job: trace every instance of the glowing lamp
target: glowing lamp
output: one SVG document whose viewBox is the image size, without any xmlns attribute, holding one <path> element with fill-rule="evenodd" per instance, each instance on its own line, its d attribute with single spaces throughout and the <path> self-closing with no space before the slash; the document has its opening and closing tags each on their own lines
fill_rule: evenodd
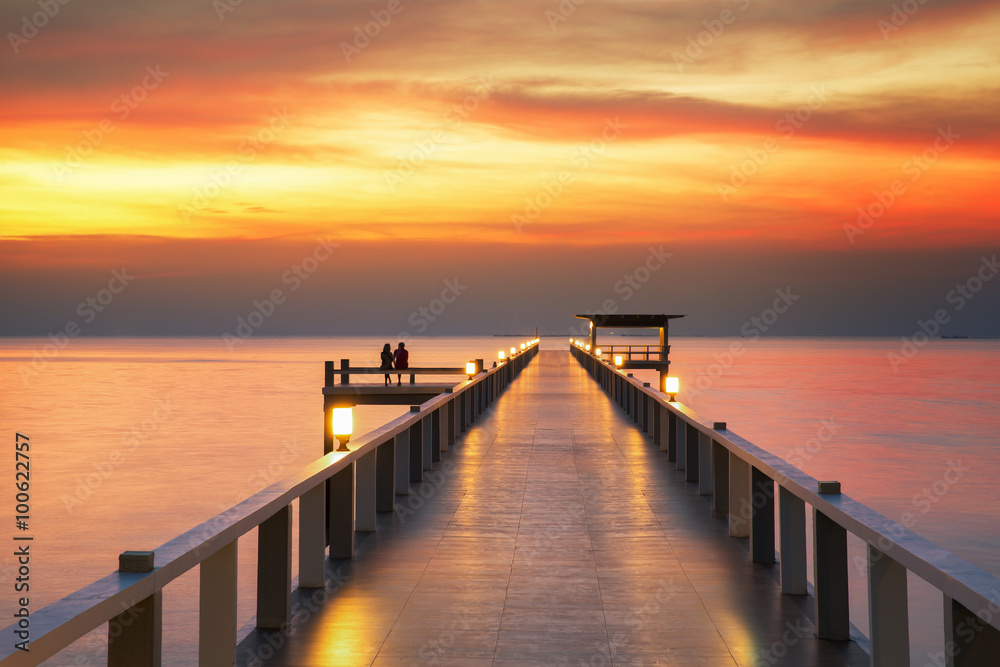
<svg viewBox="0 0 1000 667">
<path fill-rule="evenodd" d="M 510 350 L 510 355 L 512 356 L 516 354 L 516 349 L 515 347 L 511 347 Z"/>
<path fill-rule="evenodd" d="M 498 358 L 502 363 L 505 359 L 505 351 L 501 350 L 498 353 Z"/>
<path fill-rule="evenodd" d="M 586 344 L 585 347 L 585 348 L 588 353 L 591 349 L 591 345 L 590 344 Z"/>
<path fill-rule="evenodd" d="M 679 390 L 679 378 L 675 377 L 671 377 L 667 376 L 664 381 L 664 393 L 668 394 L 670 398 L 669 401 L 675 401 L 675 397 Z"/>
<path fill-rule="evenodd" d="M 520 349 L 523 350 L 527 349 L 526 348 L 526 345 L 523 343 L 520 344 Z"/>
<path fill-rule="evenodd" d="M 596 348 L 595 353 L 595 354 L 597 357 L 601 357 L 602 353 L 602 352 L 601 348 Z"/>
<path fill-rule="evenodd" d="M 340 445 L 336 451 L 344 452 L 349 451 L 347 444 L 353 432 L 353 415 L 352 408 L 348 407 L 342 407 L 332 409 L 331 425 L 334 436 L 339 440 Z"/>
<path fill-rule="evenodd" d="M 474 361 L 469 361 L 466 365 L 466 372 L 471 380 L 476 373 L 476 365 Z"/>
<path fill-rule="evenodd" d="M 622 355 L 615 355 L 614 358 L 614 365 L 617 367 L 621 367 L 623 363 L 623 360 Z"/>
</svg>

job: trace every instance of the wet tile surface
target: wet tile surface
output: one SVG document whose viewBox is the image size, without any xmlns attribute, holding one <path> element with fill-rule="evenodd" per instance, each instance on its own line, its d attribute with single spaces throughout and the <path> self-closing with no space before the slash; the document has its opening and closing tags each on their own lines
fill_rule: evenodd
<svg viewBox="0 0 1000 667">
<path fill-rule="evenodd" d="M 239 647 L 237 665 L 299 666 L 368 665 L 518 665 L 740 665 L 850 666 L 870 664 L 868 655 L 854 642 L 834 643 L 815 639 L 810 598 L 779 595 L 776 566 L 750 565 L 745 540 L 729 538 L 725 520 L 711 516 L 708 502 L 606 396 L 566 351 L 542 352 L 501 397 L 435 465 L 437 483 L 412 486 L 410 496 L 397 496 L 397 512 L 380 515 L 376 534 L 358 534 L 355 560 L 329 561 L 327 589 L 293 593 L 293 623 L 284 634 L 253 632 Z"/>
</svg>

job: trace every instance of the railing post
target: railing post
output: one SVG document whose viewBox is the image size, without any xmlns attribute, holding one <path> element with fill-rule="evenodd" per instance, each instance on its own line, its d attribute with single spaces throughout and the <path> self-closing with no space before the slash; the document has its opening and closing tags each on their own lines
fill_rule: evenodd
<svg viewBox="0 0 1000 667">
<path fill-rule="evenodd" d="M 348 371 L 350 370 L 350 363 L 349 359 L 341 359 L 341 370 L 345 372 L 341 372 L 341 384 L 350 384 L 350 376 Z"/>
<path fill-rule="evenodd" d="M 453 442 L 453 419 L 451 415 L 453 408 L 453 400 L 448 400 L 441 404 L 439 425 L 440 423 L 439 442 L 440 452 L 448 452 L 450 443 Z"/>
<path fill-rule="evenodd" d="M 749 537 L 750 533 L 751 491 L 751 479 L 750 464 L 737 456 L 734 452 L 729 451 L 729 535 L 733 537 Z"/>
<path fill-rule="evenodd" d="M 759 563 L 775 563 L 775 544 L 774 481 L 765 473 L 751 465 L 752 505 L 750 539 L 750 547 L 751 561 Z"/>
<path fill-rule="evenodd" d="M 410 465 L 410 456 L 409 429 L 403 429 L 394 437 L 395 469 L 395 495 L 408 495 L 410 491 L 409 487 Z"/>
<path fill-rule="evenodd" d="M 652 402 L 653 418 L 653 441 L 654 445 L 661 445 L 662 435 L 661 429 L 662 413 L 663 408 L 658 400 Z M 665 450 L 662 446 L 659 448 L 663 451 Z"/>
<path fill-rule="evenodd" d="M 199 626 L 199 665 L 234 665 L 236 653 L 237 593 L 237 571 L 238 553 L 237 542 L 233 541 L 223 547 L 200 563 Z"/>
<path fill-rule="evenodd" d="M 658 416 L 657 425 L 659 451 L 668 453 L 668 460 L 670 460 L 669 453 L 669 445 L 671 437 L 669 431 L 671 422 L 670 417 L 670 410 L 657 402 L 657 412 Z"/>
<path fill-rule="evenodd" d="M 433 454 L 433 439 L 433 413 L 428 411 L 420 421 L 422 433 L 421 435 L 422 449 L 422 460 L 423 470 L 433 470 Z"/>
<path fill-rule="evenodd" d="M 1000 631 L 985 622 L 974 612 L 945 594 L 944 599 L 944 618 L 946 667 L 979 667 L 996 665 L 997 658 L 1000 654 Z M 993 613 L 990 609 L 976 610 L 983 615 Z"/>
<path fill-rule="evenodd" d="M 257 628 L 280 630 L 287 625 L 290 619 L 291 599 L 291 572 L 292 507 L 288 504 L 258 526 L 257 595 Z M 232 664 L 231 662 L 205 661 L 201 664 Z M 233 621 L 235 625 L 235 590 L 234 593 L 234 616 Z"/>
<path fill-rule="evenodd" d="M 443 444 L 441 435 L 442 433 L 442 421 L 443 412 L 447 410 L 447 404 L 434 410 L 431 415 L 431 444 L 432 442 L 431 461 L 436 462 L 441 460 L 441 452 L 447 450 L 447 446 Z"/>
<path fill-rule="evenodd" d="M 686 466 L 687 450 L 686 438 L 687 434 L 687 424 L 685 419 L 676 415 L 673 421 L 675 425 L 675 439 L 674 446 L 675 450 L 676 470 L 681 471 L 685 471 Z"/>
<path fill-rule="evenodd" d="M 699 488 L 699 495 L 711 495 L 713 491 L 714 477 L 712 467 L 712 440 L 710 436 L 704 432 L 698 431 L 698 442 L 699 452 L 698 456 L 699 464 L 698 482 Z"/>
<path fill-rule="evenodd" d="M 692 424 L 686 422 L 685 447 L 686 451 L 685 455 L 686 459 L 685 476 L 686 481 L 696 482 L 699 478 L 699 430 Z"/>
<path fill-rule="evenodd" d="M 300 496 L 299 503 L 299 588 L 321 588 L 325 587 L 326 511 L 326 482 L 321 482 Z"/>
<path fill-rule="evenodd" d="M 907 575 L 906 568 L 870 544 L 867 547 L 868 571 L 868 595 L 872 657 L 872 667 L 894 667 L 898 665 L 906 667 L 910 664 L 907 602 Z"/>
<path fill-rule="evenodd" d="M 638 389 L 641 400 L 641 429 L 643 433 L 649 433 L 649 404 L 650 396 L 645 392 Z M 649 387 L 651 383 L 644 383 L 643 387 Z"/>
<path fill-rule="evenodd" d="M 846 529 L 814 507 L 813 512 L 813 527 L 814 545 L 813 549 L 815 600 L 815 621 L 818 637 L 822 639 L 839 640 L 849 640 L 849 614 L 847 536 Z"/>
<path fill-rule="evenodd" d="M 108 667 L 161 667 L 162 631 L 162 591 L 155 591 L 153 594 L 137 602 L 108 622 Z M 230 630 L 235 656 L 235 619 Z M 231 602 L 235 604 L 235 594 Z"/>
<path fill-rule="evenodd" d="M 713 489 L 712 508 L 713 512 L 720 516 L 727 516 L 729 508 L 729 454 L 727 448 L 714 440 L 711 441 L 712 453 L 711 457 L 712 465 Z"/>
<path fill-rule="evenodd" d="M 668 410 L 667 417 L 667 460 L 676 462 L 678 449 L 677 445 L 679 432 L 677 415 L 671 410 Z M 661 440 L 661 451 L 662 449 L 662 438 Z"/>
<path fill-rule="evenodd" d="M 394 510 L 395 494 L 395 444 L 393 438 L 378 446 L 376 450 L 376 512 L 390 512 Z"/>
<path fill-rule="evenodd" d="M 449 446 L 456 442 L 456 437 L 460 430 L 458 426 L 459 411 L 458 410 L 459 403 L 453 394 L 451 398 L 448 402 L 448 442 Z M 451 393 L 450 389 L 447 393 Z"/>
<path fill-rule="evenodd" d="M 417 422 L 409 427 L 409 436 L 410 450 L 409 463 L 410 461 L 409 478 L 409 482 L 422 482 L 424 465 L 423 458 L 423 435 L 422 420 Z M 411 412 L 419 412 L 419 406 L 411 406 Z"/>
<path fill-rule="evenodd" d="M 779 487 L 780 537 L 780 576 L 781 592 L 785 594 L 798 595 L 807 595 L 807 564 L 806 541 L 805 506 L 804 501 L 783 487 Z"/>
<path fill-rule="evenodd" d="M 359 532 L 374 532 L 376 527 L 377 459 L 378 453 L 377 448 L 356 459 L 355 467 L 356 476 L 355 511 L 355 530 Z"/>
<path fill-rule="evenodd" d="M 354 543 L 354 501 L 355 471 L 353 461 L 330 478 L 330 489 L 328 519 L 329 525 L 329 555 L 331 559 L 353 559 Z"/>
</svg>

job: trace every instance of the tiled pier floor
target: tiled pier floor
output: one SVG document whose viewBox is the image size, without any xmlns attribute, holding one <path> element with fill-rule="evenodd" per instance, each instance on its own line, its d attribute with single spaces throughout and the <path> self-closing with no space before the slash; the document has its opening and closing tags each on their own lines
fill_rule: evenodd
<svg viewBox="0 0 1000 667">
<path fill-rule="evenodd" d="M 711 517 L 707 500 L 600 390 L 567 351 L 543 351 L 511 386 L 436 465 L 432 479 L 396 499 L 403 511 L 380 516 L 377 533 L 357 534 L 358 546 L 354 561 L 328 561 L 329 581 L 325 601 L 314 613 L 305 607 L 294 617 L 290 634 L 271 637 L 275 650 L 256 631 L 240 645 L 237 663 L 276 666 L 395 665 L 529 666 L 534 665 L 791 665 L 797 667 L 870 664 L 867 654 L 854 642 L 835 643 L 814 639 L 810 598 L 779 595 L 774 566 L 750 565 L 745 540 L 729 538 L 725 519 Z M 297 592 L 293 603 L 308 601 Z"/>
</svg>

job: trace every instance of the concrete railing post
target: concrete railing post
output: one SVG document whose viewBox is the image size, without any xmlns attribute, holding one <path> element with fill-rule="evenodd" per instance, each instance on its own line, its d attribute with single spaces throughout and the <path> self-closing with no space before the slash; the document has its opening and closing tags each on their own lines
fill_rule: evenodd
<svg viewBox="0 0 1000 667">
<path fill-rule="evenodd" d="M 299 506 L 299 588 L 321 588 L 325 586 L 326 514 L 326 482 L 317 485 L 300 496 Z"/>
<path fill-rule="evenodd" d="M 162 656 L 162 591 L 157 591 L 151 595 L 134 603 L 108 622 L 108 659 L 107 663 L 109 667 L 160 667 Z M 233 652 L 235 656 L 235 619 L 232 629 Z M 230 602 L 235 605 L 235 593 Z"/>
<path fill-rule="evenodd" d="M 660 445 L 662 434 L 661 429 L 662 413 L 663 409 L 659 401 L 652 402 L 653 421 L 652 431 L 653 435 L 653 445 Z"/>
<path fill-rule="evenodd" d="M 685 477 L 686 481 L 696 482 L 699 478 L 699 430 L 693 425 L 686 422 L 685 447 Z"/>
<path fill-rule="evenodd" d="M 699 431 L 698 436 L 699 460 L 698 489 L 699 495 L 712 495 L 713 491 L 714 479 L 712 467 L 712 439 L 708 434 Z"/>
<path fill-rule="evenodd" d="M 447 451 L 447 446 L 443 441 L 441 436 L 442 432 L 442 418 L 447 409 L 447 403 L 445 405 L 434 410 L 431 416 L 432 431 L 431 438 L 432 445 L 431 460 L 435 462 L 441 461 L 441 451 Z"/>
<path fill-rule="evenodd" d="M 803 595 L 807 594 L 807 565 L 806 542 L 805 502 L 783 487 L 779 487 L 780 537 L 780 580 L 782 594 Z"/>
<path fill-rule="evenodd" d="M 678 456 L 677 451 L 678 435 L 679 431 L 678 424 L 678 419 L 676 415 L 673 411 L 668 411 L 667 418 L 667 457 L 668 461 L 676 461 Z M 662 448 L 662 439 L 661 441 L 661 450 Z"/>
<path fill-rule="evenodd" d="M 343 469 L 333 475 L 330 479 L 330 488 L 328 512 L 329 538 L 329 555 L 331 559 L 353 559 L 354 545 L 354 525 L 355 471 L 354 463 L 350 463 Z"/>
<path fill-rule="evenodd" d="M 751 561 L 759 563 L 775 563 L 775 539 L 774 482 L 767 474 L 751 466 L 752 505 L 750 539 L 750 547 Z"/>
<path fill-rule="evenodd" d="M 393 438 L 376 447 L 376 512 L 390 512 L 394 510 L 395 494 L 395 444 Z"/>
<path fill-rule="evenodd" d="M 408 495 L 410 491 L 409 487 L 410 465 L 410 456 L 409 429 L 403 429 L 394 437 L 395 469 L 395 493 L 398 495 Z"/>
<path fill-rule="evenodd" d="M 974 667 L 995 666 L 1000 652 L 1000 631 L 983 621 L 977 614 L 949 596 L 944 595 L 944 618 L 946 667 Z M 993 610 L 987 608 L 976 610 L 981 615 L 992 614 Z"/>
<path fill-rule="evenodd" d="M 729 535 L 733 537 L 749 537 L 750 533 L 751 491 L 751 479 L 750 464 L 738 457 L 734 452 L 729 452 Z"/>
<path fill-rule="evenodd" d="M 424 465 L 423 458 L 423 426 L 421 420 L 409 427 L 410 454 L 409 459 L 410 464 L 409 475 L 410 482 L 422 482 Z M 411 412 L 419 412 L 419 406 L 411 406 Z"/>
<path fill-rule="evenodd" d="M 355 489 L 355 530 L 361 532 L 374 532 L 376 527 L 377 460 L 378 453 L 376 448 L 357 459 L 355 463 L 356 478 Z"/>
<path fill-rule="evenodd" d="M 423 470 L 429 470 L 433 469 L 434 453 L 433 421 L 432 412 L 428 412 L 420 421 L 421 429 L 422 457 Z"/>
<path fill-rule="evenodd" d="M 686 441 L 687 437 L 687 424 L 684 418 L 674 415 L 673 423 L 675 424 L 674 449 L 676 465 L 676 470 L 685 472 L 687 455 L 688 450 Z"/>
<path fill-rule="evenodd" d="M 907 583 L 906 568 L 870 544 L 867 547 L 868 571 L 868 595 L 872 657 L 872 667 L 910 666 L 909 649 Z"/>
<path fill-rule="evenodd" d="M 822 639 L 839 640 L 849 640 L 849 613 L 847 535 L 846 529 L 835 522 L 817 509 L 813 507 L 813 547 L 815 602 L 815 621 L 818 637 Z"/>
<path fill-rule="evenodd" d="M 257 587 L 257 628 L 280 630 L 287 625 L 290 619 L 291 601 L 292 555 L 291 543 L 292 537 L 292 506 L 288 504 L 258 526 Z M 231 664 L 212 661 L 201 664 Z"/>
<path fill-rule="evenodd" d="M 200 566 L 199 625 L 199 664 L 208 665 L 234 665 L 236 656 L 237 590 L 237 569 L 238 553 L 237 542 L 233 541 L 203 561 Z"/>
<path fill-rule="evenodd" d="M 729 508 L 729 454 L 727 449 L 721 444 L 712 439 L 712 454 L 711 454 L 713 486 L 712 510 L 718 516 L 727 516 Z"/>
</svg>

